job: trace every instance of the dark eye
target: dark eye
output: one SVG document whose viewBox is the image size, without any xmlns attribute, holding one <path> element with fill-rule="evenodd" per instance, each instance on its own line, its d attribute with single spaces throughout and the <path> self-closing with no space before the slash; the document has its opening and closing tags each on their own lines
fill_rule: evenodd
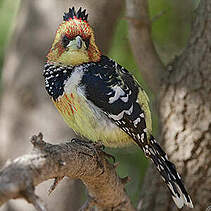
<svg viewBox="0 0 211 211">
<path fill-rule="evenodd" d="M 62 44 L 64 48 L 66 48 L 70 41 L 70 40 L 65 34 L 64 37 L 62 39 Z"/>
<path fill-rule="evenodd" d="M 79 36 L 78 36 L 74 39 L 76 39 L 77 47 L 79 49 L 81 49 L 82 45 L 82 41 L 83 42 L 81 37 Z"/>
<path fill-rule="evenodd" d="M 89 39 L 86 39 L 85 41 L 86 49 L 90 48 L 89 47 Z"/>
</svg>

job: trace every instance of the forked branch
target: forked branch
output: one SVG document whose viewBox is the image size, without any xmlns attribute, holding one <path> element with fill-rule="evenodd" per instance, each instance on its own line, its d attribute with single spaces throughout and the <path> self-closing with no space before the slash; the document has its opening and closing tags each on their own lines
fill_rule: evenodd
<svg viewBox="0 0 211 211">
<path fill-rule="evenodd" d="M 74 139 L 69 142 L 55 145 L 44 142 L 41 132 L 38 136 L 34 136 L 30 139 L 33 145 L 33 151 L 29 154 L 24 155 L 6 164 L 0 171 L 0 206 L 4 203 L 11 199 L 20 198 L 25 198 L 28 202 L 32 203 L 37 210 L 42 211 L 47 210 L 46 207 L 42 201 L 34 192 L 35 186 L 49 179 L 57 178 L 57 181 L 66 176 L 72 179 L 81 179 L 88 189 L 89 196 L 87 201 L 81 210 L 90 210 L 94 205 L 100 210 L 124 210 L 133 211 L 135 210 L 131 204 L 130 200 L 127 195 L 124 188 L 125 184 L 125 180 L 118 177 L 115 170 L 115 163 L 114 165 L 108 162 L 106 158 L 106 154 L 97 146 L 92 143 L 88 143 L 77 139 Z"/>
</svg>

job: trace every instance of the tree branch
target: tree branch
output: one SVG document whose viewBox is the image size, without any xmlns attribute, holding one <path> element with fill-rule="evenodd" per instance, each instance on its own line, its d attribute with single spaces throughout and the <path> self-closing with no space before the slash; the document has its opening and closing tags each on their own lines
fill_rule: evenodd
<svg viewBox="0 0 211 211">
<path fill-rule="evenodd" d="M 160 88 L 160 80 L 161 76 L 165 73 L 165 68 L 160 59 L 155 49 L 151 36 L 151 24 L 148 12 L 148 4 L 147 0 L 126 0 L 126 4 L 128 24 L 129 37 L 134 56 L 141 71 L 142 76 L 145 81 L 149 86 L 154 93 L 157 93 L 158 88 Z"/>
<path fill-rule="evenodd" d="M 32 152 L 17 158 L 11 162 L 9 162 L 0 170 L 0 206 L 10 199 L 20 198 L 24 198 L 29 202 L 33 204 L 37 210 L 42 211 L 46 210 L 45 205 L 34 192 L 34 187 L 44 181 L 54 178 L 62 178 L 66 176 L 72 179 L 80 178 L 87 188 L 89 193 L 89 199 L 83 207 L 82 210 L 91 210 L 91 207 L 95 206 L 101 210 L 123 210 L 132 211 L 136 210 L 132 206 L 130 200 L 127 195 L 124 188 L 125 184 L 125 179 L 119 178 L 115 171 L 115 165 L 109 163 L 106 158 L 106 153 L 104 152 L 97 146 L 92 143 L 88 143 L 77 139 L 74 139 L 69 142 L 55 145 L 44 142 L 43 140 L 42 133 L 37 136 L 33 136 L 31 140 L 34 147 Z"/>
</svg>

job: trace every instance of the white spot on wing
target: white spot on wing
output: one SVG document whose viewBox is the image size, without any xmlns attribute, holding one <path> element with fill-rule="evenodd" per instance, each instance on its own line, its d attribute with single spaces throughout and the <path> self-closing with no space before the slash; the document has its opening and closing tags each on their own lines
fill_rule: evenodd
<svg viewBox="0 0 211 211">
<path fill-rule="evenodd" d="M 141 112 L 140 117 L 144 118 L 144 113 L 142 113 Z"/>
<path fill-rule="evenodd" d="M 130 89 L 129 94 L 124 93 L 126 92 L 118 85 L 114 85 L 116 86 L 112 87 L 112 90 L 114 91 L 114 95 L 114 96 L 109 98 L 109 102 L 110 104 L 113 103 L 119 99 L 120 99 L 124 102 L 126 102 L 124 103 L 128 102 L 129 98 L 129 95 L 131 95 L 131 93 L 132 93 Z M 113 92 L 110 92 L 106 95 L 111 95 L 109 94 L 113 93 Z"/>
<path fill-rule="evenodd" d="M 118 121 L 118 120 L 122 119 L 125 111 L 123 110 L 122 112 L 117 115 L 109 114 L 108 116 L 113 119 Z"/>
<path fill-rule="evenodd" d="M 133 121 L 134 126 L 137 127 L 137 124 L 142 121 L 141 120 L 139 117 L 137 119 Z"/>
<path fill-rule="evenodd" d="M 124 97 L 119 98 L 124 102 L 128 102 L 128 95 L 127 95 Z"/>
<path fill-rule="evenodd" d="M 114 92 L 110 92 L 105 95 L 110 95 Z"/>
<path fill-rule="evenodd" d="M 131 107 L 128 111 L 125 111 L 126 114 L 131 115 L 133 111 L 133 103 Z"/>
<path fill-rule="evenodd" d="M 146 133 L 147 133 L 147 129 L 146 127 L 143 131 Z"/>
<path fill-rule="evenodd" d="M 96 73 L 98 74 L 95 74 L 95 76 L 99 77 L 101 80 L 102 78 L 100 73 Z"/>
<path fill-rule="evenodd" d="M 112 87 L 113 91 L 115 92 L 114 96 L 109 98 L 109 103 L 111 104 L 119 99 L 120 97 L 125 95 L 125 93 L 122 89 L 121 87 L 116 85 L 117 86 Z"/>
<path fill-rule="evenodd" d="M 141 136 L 141 140 L 144 144 L 144 133 L 142 133 Z"/>
<path fill-rule="evenodd" d="M 116 115 L 112 114 L 109 114 L 108 116 L 113 119 L 118 121 L 119 120 L 123 118 L 124 113 L 128 114 L 129 116 L 133 111 L 133 103 L 129 110 L 124 110 L 120 113 Z"/>
</svg>

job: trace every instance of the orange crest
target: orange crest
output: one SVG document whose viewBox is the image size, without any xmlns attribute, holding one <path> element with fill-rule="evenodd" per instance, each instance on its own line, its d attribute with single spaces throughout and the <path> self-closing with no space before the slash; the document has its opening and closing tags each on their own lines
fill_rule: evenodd
<svg viewBox="0 0 211 211">
<path fill-rule="evenodd" d="M 68 38 L 69 40 L 73 40 L 75 37 L 79 35 L 84 41 L 88 41 L 89 43 L 89 47 L 87 50 L 89 61 L 94 62 L 99 61 L 101 54 L 98 48 L 95 43 L 94 33 L 93 30 L 87 21 L 88 15 L 85 14 L 85 10 L 81 12 L 81 7 L 77 13 L 76 14 L 74 7 L 71 9 L 69 9 L 69 13 L 65 13 L 64 18 L 63 16 L 64 21 L 59 26 L 56 32 L 55 40 L 54 41 L 51 49 L 47 57 L 49 61 L 57 61 L 58 59 L 65 51 L 66 50 L 62 43 L 62 38 L 63 40 L 64 36 Z"/>
</svg>

